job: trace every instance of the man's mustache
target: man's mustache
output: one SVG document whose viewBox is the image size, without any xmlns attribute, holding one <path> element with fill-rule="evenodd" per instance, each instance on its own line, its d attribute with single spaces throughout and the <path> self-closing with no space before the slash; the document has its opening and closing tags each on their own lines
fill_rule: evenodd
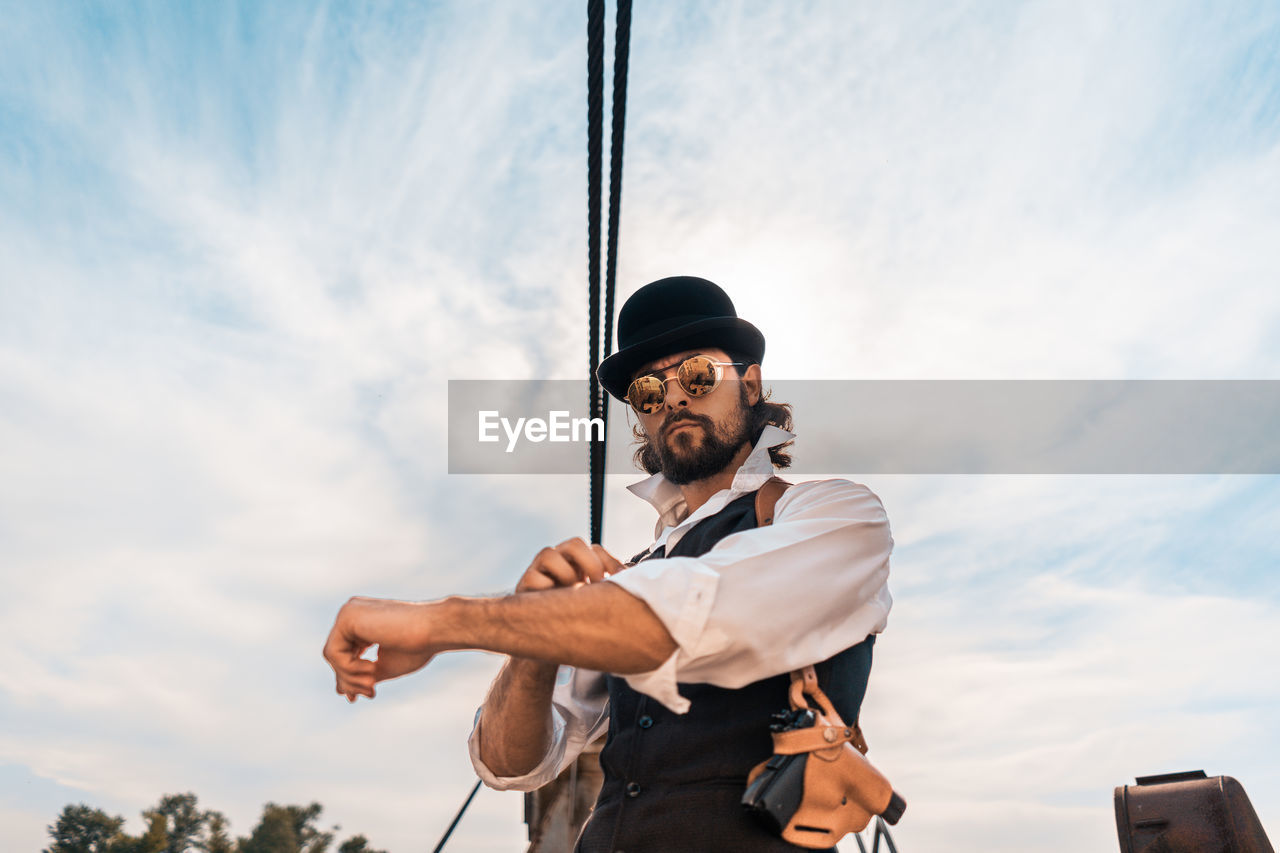
<svg viewBox="0 0 1280 853">
<path fill-rule="evenodd" d="M 673 429 L 681 425 L 688 423 L 688 424 L 703 425 L 703 419 L 692 415 L 687 415 L 673 418 L 666 423 L 661 430 L 664 436 Z"/>
</svg>

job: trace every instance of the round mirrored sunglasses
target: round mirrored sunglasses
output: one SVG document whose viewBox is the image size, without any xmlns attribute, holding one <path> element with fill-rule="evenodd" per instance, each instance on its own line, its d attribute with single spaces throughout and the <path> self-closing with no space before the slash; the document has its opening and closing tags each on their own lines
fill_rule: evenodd
<svg viewBox="0 0 1280 853">
<path fill-rule="evenodd" d="M 711 393 L 722 381 L 724 375 L 723 366 L 746 366 L 746 363 L 718 361 L 703 355 L 696 355 L 685 360 L 678 366 L 675 376 L 664 379 L 656 375 L 646 375 L 636 378 L 630 385 L 626 396 L 627 400 L 637 412 L 648 415 L 658 411 L 665 402 L 665 391 L 667 382 L 674 378 L 689 397 L 700 397 Z"/>
</svg>

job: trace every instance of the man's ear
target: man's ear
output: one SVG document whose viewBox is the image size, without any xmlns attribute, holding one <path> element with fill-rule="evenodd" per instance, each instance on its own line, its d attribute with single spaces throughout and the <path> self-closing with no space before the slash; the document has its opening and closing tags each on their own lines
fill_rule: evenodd
<svg viewBox="0 0 1280 853">
<path fill-rule="evenodd" d="M 741 376 L 741 380 L 745 385 L 748 397 L 748 402 L 753 406 L 759 402 L 762 392 L 762 378 L 760 364 L 751 364 Z"/>
</svg>

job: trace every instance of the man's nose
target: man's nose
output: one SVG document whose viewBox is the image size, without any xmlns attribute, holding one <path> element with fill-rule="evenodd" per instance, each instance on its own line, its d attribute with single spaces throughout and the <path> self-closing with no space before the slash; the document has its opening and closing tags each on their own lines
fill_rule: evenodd
<svg viewBox="0 0 1280 853">
<path fill-rule="evenodd" d="M 687 393 L 681 384 L 677 381 L 677 377 L 673 376 L 664 380 L 664 385 L 665 405 L 669 408 L 674 408 L 678 405 L 683 406 L 689 406 L 689 398 Z M 674 385 L 668 384 L 674 382 Z"/>
</svg>

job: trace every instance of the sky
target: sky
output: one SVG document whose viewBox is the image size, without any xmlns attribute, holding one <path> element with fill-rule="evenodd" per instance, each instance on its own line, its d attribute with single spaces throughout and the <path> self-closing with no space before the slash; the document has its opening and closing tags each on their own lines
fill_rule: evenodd
<svg viewBox="0 0 1280 853">
<path fill-rule="evenodd" d="M 540 547 L 587 534 L 586 472 L 553 476 L 449 475 L 445 447 L 449 379 L 580 379 L 586 372 L 585 11 L 578 3 L 157 4 L 8 3 L 0 17 L 0 581 L 0 621 L 8 642 L 0 677 L 0 849 L 38 851 L 62 806 L 79 801 L 126 817 L 131 831 L 162 794 L 192 790 L 247 835 L 265 802 L 324 804 L 324 822 L 395 853 L 433 846 L 473 782 L 465 738 L 499 657 L 456 653 L 352 706 L 337 697 L 320 649 L 339 605 L 354 593 L 417 600 L 508 591 Z M 721 284 L 767 339 L 766 379 L 1280 379 L 1280 8 L 1269 2 L 653 3 L 635 4 L 617 297 L 666 274 L 698 274 Z M 1274 840 L 1280 833 L 1280 486 L 1274 476 L 909 476 L 830 472 L 868 485 L 884 502 L 894 534 L 889 627 L 880 639 L 862 720 L 872 755 L 910 804 L 895 837 L 904 853 L 1115 849 L 1112 789 L 1145 774 L 1196 769 L 1240 779 Z M 483 789 L 448 847 L 455 852 L 522 849 L 521 796 Z M 629 555 L 649 545 L 653 509 L 624 490 L 643 475 L 616 470 L 606 493 L 605 547 Z M 797 453 L 803 449 L 805 412 L 796 411 Z"/>
</svg>

